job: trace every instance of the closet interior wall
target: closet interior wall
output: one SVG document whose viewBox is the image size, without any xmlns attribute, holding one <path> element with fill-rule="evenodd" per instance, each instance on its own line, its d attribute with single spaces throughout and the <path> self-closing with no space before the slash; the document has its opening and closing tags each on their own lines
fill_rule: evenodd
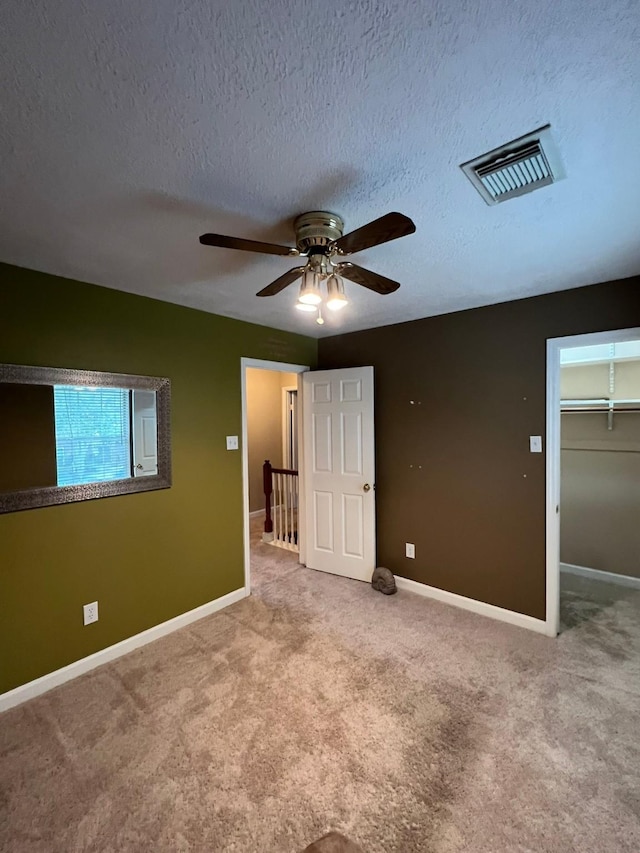
<svg viewBox="0 0 640 853">
<path fill-rule="evenodd" d="M 640 578 L 640 407 L 640 360 L 564 366 L 561 372 L 562 415 L 561 486 L 561 563 Z"/>
</svg>

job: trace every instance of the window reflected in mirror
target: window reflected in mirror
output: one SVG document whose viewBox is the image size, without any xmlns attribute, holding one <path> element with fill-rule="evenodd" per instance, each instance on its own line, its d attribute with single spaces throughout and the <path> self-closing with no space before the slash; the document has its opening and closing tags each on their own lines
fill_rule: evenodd
<svg viewBox="0 0 640 853">
<path fill-rule="evenodd" d="M 131 415 L 130 392 L 125 389 L 55 385 L 53 389 L 55 424 L 55 439 L 57 478 L 57 486 L 74 485 L 120 479 L 132 476 L 131 465 L 132 460 L 130 419 Z"/>
</svg>

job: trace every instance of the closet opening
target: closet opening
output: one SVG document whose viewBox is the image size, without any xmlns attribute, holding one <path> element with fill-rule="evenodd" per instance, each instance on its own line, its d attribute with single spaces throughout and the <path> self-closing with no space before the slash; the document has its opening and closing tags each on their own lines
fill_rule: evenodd
<svg viewBox="0 0 640 853">
<path fill-rule="evenodd" d="M 640 611 L 640 418 L 640 330 L 631 329 L 548 341 L 547 532 L 547 622 L 555 634 L 589 624 L 601 627 L 616 609 L 632 607 Z"/>
</svg>

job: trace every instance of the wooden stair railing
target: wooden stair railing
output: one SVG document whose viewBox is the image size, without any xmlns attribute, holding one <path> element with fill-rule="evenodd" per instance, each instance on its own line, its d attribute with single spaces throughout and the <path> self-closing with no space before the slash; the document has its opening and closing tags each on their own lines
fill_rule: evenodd
<svg viewBox="0 0 640 853">
<path fill-rule="evenodd" d="M 270 460 L 265 460 L 263 467 L 263 483 L 265 498 L 265 517 L 263 541 L 293 551 L 298 551 L 298 470 L 276 468 L 271 465 Z"/>
</svg>

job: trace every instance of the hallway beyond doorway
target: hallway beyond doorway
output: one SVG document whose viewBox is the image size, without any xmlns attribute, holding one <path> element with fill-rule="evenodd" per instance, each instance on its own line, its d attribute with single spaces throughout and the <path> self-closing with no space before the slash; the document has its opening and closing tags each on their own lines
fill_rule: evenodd
<svg viewBox="0 0 640 853">
<path fill-rule="evenodd" d="M 252 586 L 253 590 L 259 592 L 268 584 L 276 580 L 283 580 L 295 570 L 301 568 L 298 553 L 286 550 L 264 542 L 262 538 L 264 521 L 264 515 L 260 514 L 250 518 L 250 557 Z"/>
</svg>

